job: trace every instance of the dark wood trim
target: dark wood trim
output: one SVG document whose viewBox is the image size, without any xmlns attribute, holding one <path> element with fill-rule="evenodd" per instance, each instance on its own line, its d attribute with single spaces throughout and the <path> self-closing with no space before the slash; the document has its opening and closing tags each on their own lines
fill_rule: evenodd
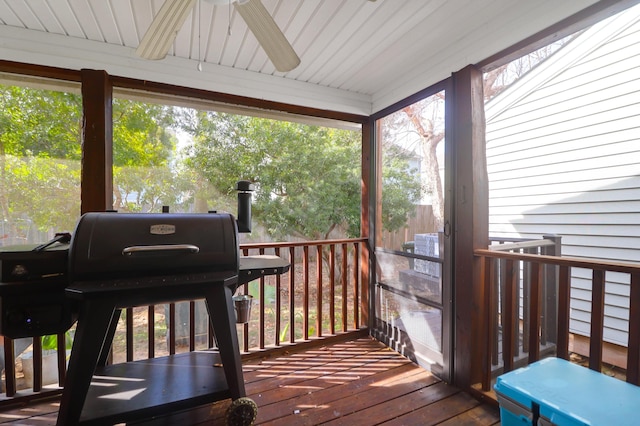
<svg viewBox="0 0 640 426">
<path fill-rule="evenodd" d="M 369 118 L 368 116 L 294 105 L 285 103 L 266 100 L 205 90 L 148 81 L 115 76 L 111 76 L 114 87 L 157 93 L 178 97 L 198 99 L 232 105 L 238 105 L 258 109 L 279 111 L 298 115 L 323 118 L 355 123 L 363 124 L 367 122 Z"/>
<path fill-rule="evenodd" d="M 614 261 L 565 256 L 554 256 L 512 252 L 508 252 L 497 250 L 481 249 L 479 248 L 474 250 L 475 256 L 483 256 L 493 258 L 506 259 L 510 259 L 529 262 L 540 262 L 545 264 L 554 265 L 565 266 L 573 268 L 598 269 L 615 272 L 631 274 L 639 272 L 637 264 L 626 262 Z"/>
<path fill-rule="evenodd" d="M 370 117 L 374 121 L 396 112 L 405 107 L 420 101 L 426 98 L 442 91 L 446 91 L 449 87 L 450 79 L 445 79 L 426 88 L 387 107 L 377 112 Z"/>
<path fill-rule="evenodd" d="M 379 320 L 376 313 L 377 287 L 377 282 L 380 270 L 376 260 L 376 247 L 381 247 L 382 229 L 382 206 L 380 201 L 382 197 L 382 152 L 380 145 L 382 130 L 382 124 L 381 120 L 372 117 L 368 125 L 369 131 L 368 151 L 369 159 L 369 193 L 367 199 L 367 207 L 369 214 L 368 238 L 369 254 L 369 299 L 370 313 L 368 325 L 372 333 L 377 329 Z"/>
<path fill-rule="evenodd" d="M 375 126 L 374 134 L 372 144 L 372 158 L 374 162 L 372 165 L 374 178 L 373 192 L 370 207 L 373 214 L 374 221 L 371 226 L 373 250 L 377 247 L 382 247 L 382 232 L 383 228 L 382 223 L 382 156 L 381 142 L 382 128 L 382 122 L 379 118 L 372 121 Z"/>
<path fill-rule="evenodd" d="M 96 211 L 104 211 L 112 209 L 113 185 L 112 173 L 113 143 L 112 108 L 112 88 L 109 76 L 105 71 L 93 70 L 82 70 L 82 97 L 83 107 L 82 130 L 82 145 L 81 202 L 81 213 Z"/>
<path fill-rule="evenodd" d="M 442 278 L 442 346 L 443 363 L 442 368 L 442 378 L 448 382 L 452 382 L 453 378 L 455 365 L 453 357 L 455 328 L 454 313 L 454 291 L 453 287 L 454 275 L 453 269 L 454 243 L 455 238 L 452 232 L 452 226 L 455 221 L 455 190 L 457 181 L 455 164 L 456 154 L 456 148 L 450 135 L 454 134 L 455 121 L 452 78 L 447 78 L 442 84 L 445 95 L 445 119 L 444 162 L 445 174 L 443 191 L 444 197 L 444 222 L 442 232 L 443 240 L 443 250 L 445 261 L 441 268 Z"/>
<path fill-rule="evenodd" d="M 373 186 L 373 177 L 370 169 L 375 165 L 372 156 L 375 151 L 372 142 L 374 135 L 372 124 L 373 120 L 367 120 L 363 124 L 361 138 L 362 147 L 361 166 L 361 189 L 362 193 L 361 208 L 361 237 L 369 239 L 370 233 L 370 227 L 371 213 L 369 209 L 369 201 Z"/>
<path fill-rule="evenodd" d="M 365 115 L 308 107 L 254 98 L 180 86 L 112 75 L 109 77 L 113 87 L 135 90 L 185 98 L 189 98 L 259 109 L 277 111 L 305 116 L 322 118 L 360 124 L 369 123 L 369 117 Z M 84 70 L 75 70 L 4 60 L 0 60 L 0 71 L 13 74 L 54 79 L 75 82 L 82 82 Z"/>
<path fill-rule="evenodd" d="M 584 29 L 600 21 L 618 13 L 637 4 L 639 0 L 602 0 L 541 31 L 503 50 L 476 64 L 476 67 L 486 72 L 505 64 L 576 32 Z"/>
<path fill-rule="evenodd" d="M 370 223 L 371 213 L 369 209 L 369 204 L 372 185 L 372 179 L 371 168 L 373 167 L 372 158 L 372 154 L 373 148 L 371 142 L 373 135 L 371 120 L 367 120 L 362 126 L 361 137 L 361 205 L 360 236 L 367 239 L 360 251 L 360 286 L 361 304 L 360 308 L 362 323 L 372 329 L 373 325 L 371 319 L 372 317 L 373 307 L 370 302 L 372 297 L 369 291 L 372 286 L 370 279 L 370 257 L 370 253 L 373 247 L 370 243 L 368 239 L 370 235 Z"/>
<path fill-rule="evenodd" d="M 481 358 L 482 342 L 482 319 L 486 316 L 483 295 L 480 259 L 474 258 L 473 252 L 475 248 L 485 248 L 489 245 L 488 234 L 488 183 L 486 163 L 485 128 L 482 72 L 474 66 L 468 66 L 452 75 L 452 96 L 447 95 L 448 102 L 453 102 L 451 116 L 453 127 L 446 135 L 452 138 L 455 152 L 453 162 L 456 179 L 454 192 L 453 251 L 453 297 L 455 325 L 454 324 L 453 382 L 462 387 L 470 388 L 472 384 L 481 381 L 481 369 L 475 367 Z"/>
<path fill-rule="evenodd" d="M 5 60 L 0 60 L 0 72 L 4 72 L 8 73 L 38 77 L 77 82 L 81 82 L 81 73 L 80 71 L 61 68 L 38 65 L 24 63 Z"/>
</svg>

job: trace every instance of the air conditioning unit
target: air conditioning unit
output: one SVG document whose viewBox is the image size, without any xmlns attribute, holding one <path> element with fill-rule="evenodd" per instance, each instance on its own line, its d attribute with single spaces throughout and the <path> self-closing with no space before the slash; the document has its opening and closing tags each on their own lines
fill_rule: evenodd
<svg viewBox="0 0 640 426">
<path fill-rule="evenodd" d="M 414 239 L 414 254 L 438 258 L 440 257 L 439 233 L 426 233 L 424 234 L 415 234 Z M 414 270 L 427 275 L 431 277 L 439 279 L 441 274 L 441 270 L 440 263 L 419 259 L 415 259 L 414 266 Z"/>
</svg>

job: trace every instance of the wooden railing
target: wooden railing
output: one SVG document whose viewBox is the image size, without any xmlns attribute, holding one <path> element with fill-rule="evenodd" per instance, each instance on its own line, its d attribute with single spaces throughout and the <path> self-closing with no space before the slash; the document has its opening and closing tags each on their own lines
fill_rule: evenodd
<svg viewBox="0 0 640 426">
<path fill-rule="evenodd" d="M 237 325 L 242 355 L 308 343 L 315 340 L 362 330 L 368 314 L 367 298 L 368 268 L 361 266 L 368 258 L 366 239 L 349 239 L 287 243 L 244 244 L 240 247 L 242 255 L 275 254 L 291 262 L 290 270 L 284 274 L 263 277 L 238 288 L 237 294 L 251 294 L 254 300 L 249 322 Z M 201 301 L 188 301 L 158 306 L 127 308 L 122 311 L 109 359 L 114 363 L 150 358 L 180 352 L 215 347 L 215 338 L 208 324 L 208 318 Z M 33 338 L 34 377 L 31 383 L 24 383 L 24 379 L 16 374 L 13 341 L 4 338 L 5 364 L 5 397 L 0 396 L 0 406 L 59 393 L 62 388 L 58 384 L 48 387 L 42 385 L 42 355 L 41 338 Z M 66 368 L 63 333 L 57 337 L 61 349 L 58 353 L 58 383 L 64 383 Z M 197 329 L 204 322 L 204 334 Z M 187 329 L 182 335 L 179 329 Z"/>
<path fill-rule="evenodd" d="M 504 367 L 500 354 L 502 350 L 502 335 L 508 333 L 513 344 L 505 348 L 507 359 L 513 361 L 506 364 L 510 370 L 515 365 L 523 365 L 527 362 L 525 356 L 529 351 L 529 337 L 530 321 L 536 320 L 529 308 L 529 297 L 534 296 L 531 291 L 531 274 L 527 263 L 514 264 L 512 269 L 505 260 L 495 259 L 497 274 L 493 276 L 492 289 L 497 296 L 490 300 L 489 309 L 492 327 L 490 336 L 492 369 L 494 374 L 500 373 Z M 545 267 L 541 289 L 540 324 L 540 344 L 546 351 L 556 343 L 556 321 L 557 299 L 555 292 L 557 287 L 557 277 L 553 267 Z M 559 256 L 561 252 L 561 236 L 548 235 L 540 239 L 517 239 L 491 238 L 489 249 L 504 252 Z M 514 318 L 509 322 L 501 322 L 502 318 Z M 517 293 L 512 293 L 512 288 L 519 289 Z"/>
<path fill-rule="evenodd" d="M 576 258 L 481 249 L 473 252 L 480 262 L 483 297 L 480 306 L 487 307 L 482 314 L 481 332 L 485 342 L 480 364 L 482 389 L 489 392 L 494 375 L 493 360 L 500 356 L 503 371 L 508 372 L 516 367 L 518 339 L 526 335 L 527 352 L 525 362 L 530 363 L 541 359 L 540 349 L 544 341 L 543 328 L 545 299 L 542 294 L 545 283 L 545 270 L 556 276 L 555 295 L 557 301 L 554 352 L 560 358 L 569 359 L 570 272 L 572 268 L 584 268 L 592 271 L 592 296 L 590 318 L 590 342 L 588 358 L 589 369 L 602 371 L 606 273 L 613 272 L 627 274 L 630 278 L 629 336 L 628 341 L 626 380 L 636 385 L 640 384 L 640 265 L 635 264 L 582 259 Z M 530 284 L 529 297 L 520 297 L 521 288 L 518 278 L 520 271 L 526 271 Z M 524 302 L 523 310 L 530 312 L 530 319 L 525 325 L 522 321 L 519 300 Z M 500 354 L 492 342 L 499 338 L 495 335 L 499 328 L 502 341 Z M 498 299 L 503 301 L 499 315 L 494 315 L 491 307 L 498 306 Z M 495 282 L 504 283 L 500 294 Z M 497 260 L 505 266 L 498 270 Z"/>
<path fill-rule="evenodd" d="M 246 244 L 241 247 L 243 255 L 262 254 L 274 254 L 287 259 L 291 264 L 289 272 L 281 276 L 265 277 L 257 280 L 257 295 L 253 295 L 259 300 L 255 317 L 250 323 L 243 325 L 243 340 L 240 350 L 247 352 L 305 341 L 360 329 L 363 323 L 363 316 L 368 308 L 363 298 L 363 285 L 368 279 L 363 273 L 360 261 L 366 250 L 366 239 L 349 239 L 312 242 L 267 244 Z M 266 296 L 268 287 L 273 290 L 275 296 L 272 305 L 276 308 L 270 311 Z M 251 285 L 245 285 L 243 291 L 246 295 L 249 292 Z M 257 336 L 252 336 L 252 331 L 257 332 Z"/>
</svg>

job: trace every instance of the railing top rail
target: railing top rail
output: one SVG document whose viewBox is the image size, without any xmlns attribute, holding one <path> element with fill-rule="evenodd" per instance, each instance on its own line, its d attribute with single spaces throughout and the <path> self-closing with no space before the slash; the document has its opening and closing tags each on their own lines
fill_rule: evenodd
<svg viewBox="0 0 640 426">
<path fill-rule="evenodd" d="M 576 257 L 554 256 L 506 252 L 484 249 L 474 249 L 474 256 L 519 260 L 563 266 L 583 268 L 595 270 L 600 270 L 636 274 L 640 274 L 640 264 L 636 264 L 628 262 L 621 262 L 605 260 L 577 258 Z"/>
<path fill-rule="evenodd" d="M 240 249 L 282 248 L 287 247 L 299 247 L 308 246 L 329 245 L 346 244 L 361 243 L 369 240 L 365 237 L 358 238 L 339 239 L 325 240 L 315 240 L 291 242 L 277 242 L 255 243 L 240 243 Z"/>
<path fill-rule="evenodd" d="M 547 239 L 543 239 L 541 240 L 532 240 L 520 242 L 500 244 L 493 244 L 488 247 L 489 250 L 498 251 L 506 251 L 522 249 L 531 248 L 543 247 L 548 246 L 553 246 L 557 243 L 555 241 Z"/>
</svg>

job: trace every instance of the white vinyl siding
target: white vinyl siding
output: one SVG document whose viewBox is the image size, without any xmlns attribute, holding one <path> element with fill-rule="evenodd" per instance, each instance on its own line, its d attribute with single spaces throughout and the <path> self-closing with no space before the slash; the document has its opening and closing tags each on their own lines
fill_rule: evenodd
<svg viewBox="0 0 640 426">
<path fill-rule="evenodd" d="M 640 6 L 637 6 L 584 32 L 507 90 L 487 104 L 487 162 L 490 185 L 490 235 L 509 238 L 539 238 L 548 234 L 562 235 L 562 255 L 618 261 L 640 262 Z M 605 319 L 605 340 L 626 346 L 628 329 L 629 277 L 611 273 L 606 276 Z M 574 268 L 572 272 L 571 311 L 571 331 L 588 336 L 591 299 L 591 272 Z"/>
</svg>

